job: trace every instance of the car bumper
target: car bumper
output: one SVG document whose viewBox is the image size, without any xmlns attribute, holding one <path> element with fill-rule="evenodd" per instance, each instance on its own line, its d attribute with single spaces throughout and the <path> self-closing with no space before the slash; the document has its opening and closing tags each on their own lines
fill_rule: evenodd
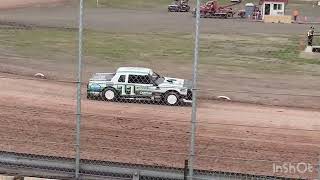
<svg viewBox="0 0 320 180">
<path fill-rule="evenodd" d="M 90 97 L 100 97 L 101 93 L 102 92 L 99 92 L 87 91 L 87 96 Z"/>
<path fill-rule="evenodd" d="M 191 103 L 192 101 L 193 94 L 192 96 L 192 90 L 189 89 L 187 93 L 187 95 L 182 98 L 182 101 L 186 103 Z"/>
<path fill-rule="evenodd" d="M 183 102 L 186 103 L 192 103 L 192 100 L 189 100 L 183 99 Z"/>
</svg>

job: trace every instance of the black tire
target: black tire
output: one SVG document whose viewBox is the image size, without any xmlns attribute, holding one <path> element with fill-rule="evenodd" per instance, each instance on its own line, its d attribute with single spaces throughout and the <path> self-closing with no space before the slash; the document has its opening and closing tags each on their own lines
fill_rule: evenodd
<svg viewBox="0 0 320 180">
<path fill-rule="evenodd" d="M 93 99 L 93 96 L 89 94 L 87 94 L 87 99 L 89 100 Z"/>
<path fill-rule="evenodd" d="M 233 13 L 227 13 L 227 17 L 225 18 L 233 18 Z"/>
<path fill-rule="evenodd" d="M 117 101 L 119 97 L 118 92 L 113 88 L 107 88 L 103 90 L 101 95 L 103 100 L 108 101 Z"/>
<path fill-rule="evenodd" d="M 164 100 L 165 104 L 171 106 L 175 106 L 180 104 L 180 97 L 178 93 L 174 92 L 167 92 L 164 97 Z"/>
</svg>

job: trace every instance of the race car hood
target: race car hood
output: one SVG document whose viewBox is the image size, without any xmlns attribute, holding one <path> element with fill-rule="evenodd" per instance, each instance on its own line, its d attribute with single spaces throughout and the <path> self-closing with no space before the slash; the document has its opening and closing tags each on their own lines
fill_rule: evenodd
<svg viewBox="0 0 320 180">
<path fill-rule="evenodd" d="M 159 83 L 159 87 L 172 87 L 187 88 L 191 88 L 191 82 L 187 80 L 181 79 L 176 78 L 164 77 L 164 81 L 160 84 Z"/>
</svg>

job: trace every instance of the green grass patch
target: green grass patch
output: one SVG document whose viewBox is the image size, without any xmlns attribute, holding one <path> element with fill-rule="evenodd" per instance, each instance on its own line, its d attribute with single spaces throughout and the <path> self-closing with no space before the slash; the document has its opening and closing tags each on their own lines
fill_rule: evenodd
<svg viewBox="0 0 320 180">
<path fill-rule="evenodd" d="M 299 44 L 297 38 L 284 36 L 272 37 L 260 35 L 251 36 L 235 35 L 211 34 L 205 34 L 201 36 L 200 63 L 203 67 L 204 71 L 218 70 L 263 73 L 294 73 L 304 71 L 304 65 L 316 65 L 320 64 L 318 59 L 306 59 L 299 57 Z M 92 31 L 85 31 L 84 50 L 84 55 L 89 59 L 94 58 L 99 65 L 112 66 L 144 64 L 170 65 L 180 67 L 187 66 L 191 67 L 193 58 L 193 37 L 188 34 L 179 34 L 175 33 L 163 34 L 152 33 L 144 34 L 122 34 Z M 36 29 L 32 30 L 0 30 L 0 48 L 13 51 L 18 54 L 30 57 L 53 59 L 57 59 L 57 61 L 70 61 L 76 59 L 77 38 L 77 32 L 53 29 Z M 75 57 L 68 60 L 60 57 Z"/>
<path fill-rule="evenodd" d="M 75 32 L 59 30 L 47 29 L 39 29 L 35 30 L 0 30 L 0 37 L 1 47 L 5 49 L 12 49 L 22 55 L 33 57 L 51 58 L 58 54 L 62 54 L 71 53 L 75 54 L 76 50 L 75 51 L 76 45 L 76 36 Z"/>
<path fill-rule="evenodd" d="M 113 8 L 135 9 L 139 9 L 156 8 L 162 8 L 171 3 L 171 0 L 132 0 L 128 1 L 118 0 L 98 0 L 98 7 Z M 97 0 L 87 0 L 86 3 L 87 6 L 92 7 L 97 7 Z"/>
<path fill-rule="evenodd" d="M 95 7 L 104 8 L 111 8 L 130 9 L 162 9 L 168 7 L 166 6 L 170 4 L 174 1 L 172 0 L 133 0 L 129 1 L 113 0 L 86 0 L 86 6 L 91 8 Z M 223 5 L 226 4 L 231 4 L 230 0 L 219 0 L 219 4 Z M 196 2 L 191 0 L 189 2 L 189 4 L 193 7 L 195 7 Z M 210 0 L 201 0 L 201 3 L 205 3 Z M 248 0 L 245 0 L 244 3 L 247 1 Z"/>
<path fill-rule="evenodd" d="M 92 56 L 95 56 L 102 59 L 123 60 L 137 59 L 143 61 L 150 59 L 161 59 L 169 56 L 173 56 L 178 57 L 175 59 L 181 60 L 192 55 L 192 42 L 185 38 L 176 38 L 176 34 L 167 34 L 169 35 L 161 34 L 110 34 L 98 32 L 86 32 L 86 38 L 85 43 L 86 53 Z"/>
<path fill-rule="evenodd" d="M 262 51 L 260 52 L 266 55 L 266 57 L 275 58 L 284 61 L 297 63 L 301 65 L 306 64 L 316 64 L 320 65 L 320 60 L 318 59 L 309 59 L 303 58 L 299 56 L 301 52 L 301 47 L 299 47 L 299 38 L 293 37 L 291 37 L 289 42 L 291 42 L 289 44 L 283 47 L 284 46 L 279 46 L 279 50 L 274 51 L 270 51 L 264 52 Z M 320 40 L 319 38 L 315 38 L 315 40 L 314 44 L 319 44 L 320 46 Z"/>
</svg>

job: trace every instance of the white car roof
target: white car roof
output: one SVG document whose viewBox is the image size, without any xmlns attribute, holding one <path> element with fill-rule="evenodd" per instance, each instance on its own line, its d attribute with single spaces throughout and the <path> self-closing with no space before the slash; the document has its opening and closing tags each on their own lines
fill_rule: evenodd
<svg viewBox="0 0 320 180">
<path fill-rule="evenodd" d="M 152 70 L 148 68 L 138 67 L 120 67 L 119 69 L 118 67 L 117 73 L 131 73 L 146 74 L 152 74 L 153 72 Z"/>
</svg>

